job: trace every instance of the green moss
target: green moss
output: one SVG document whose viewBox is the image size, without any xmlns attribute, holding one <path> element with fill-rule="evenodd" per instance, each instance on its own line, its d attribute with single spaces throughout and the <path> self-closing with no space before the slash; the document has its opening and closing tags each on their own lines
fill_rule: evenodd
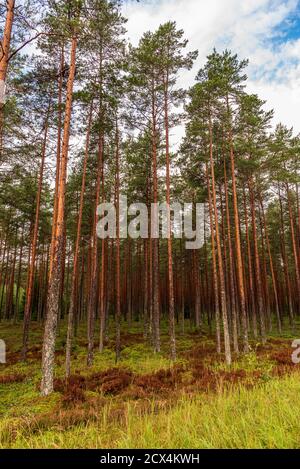
<svg viewBox="0 0 300 469">
<path fill-rule="evenodd" d="M 22 327 L 4 323 L 0 325 L 0 336 L 7 342 L 8 364 L 0 365 L 2 375 L 25 375 L 25 381 L 0 385 L 0 447 L 33 448 L 110 448 L 144 447 L 149 448 L 179 448 L 184 447 L 199 448 L 236 447 L 248 448 L 255 447 L 262 448 L 299 447 L 300 382 L 298 373 L 276 380 L 272 374 L 275 363 L 268 351 L 259 355 L 255 352 L 262 346 L 253 341 L 251 353 L 236 358 L 229 370 L 221 358 L 217 360 L 209 351 L 214 350 L 214 339 L 206 334 L 191 334 L 188 328 L 185 336 L 177 335 L 177 363 L 185 367 L 180 379 L 188 385 L 194 379 L 190 360 L 216 372 L 245 370 L 250 376 L 259 371 L 259 379 L 253 381 L 258 385 L 252 390 L 242 386 L 207 394 L 193 392 L 193 397 L 182 394 L 168 401 L 168 396 L 138 400 L 130 397 L 114 396 L 103 396 L 97 392 L 85 391 L 86 401 L 81 406 L 64 409 L 60 392 L 45 398 L 39 394 L 41 371 L 40 355 L 34 352 L 25 363 L 17 359 L 21 347 Z M 80 326 L 73 350 L 72 371 L 87 375 L 117 366 L 131 369 L 136 374 L 147 374 L 172 367 L 169 357 L 169 342 L 166 323 L 162 325 L 162 352 L 154 355 L 151 346 L 144 343 L 140 326 L 134 323 L 131 335 L 123 325 L 123 345 L 120 363 L 115 364 L 114 331 L 110 330 L 110 339 L 102 354 L 95 349 L 94 367 L 86 368 L 86 326 Z M 63 379 L 65 372 L 65 344 L 66 324 L 61 322 L 56 347 L 57 353 L 55 371 L 55 376 Z M 288 348 L 293 337 L 287 332 L 279 338 L 274 331 L 273 339 L 269 344 L 270 352 L 277 351 L 278 347 Z M 29 347 L 41 348 L 42 328 L 33 322 L 31 327 Z M 60 412 L 66 412 L 58 420 L 54 420 Z M 13 361 L 9 361 L 10 354 L 14 354 Z"/>
</svg>

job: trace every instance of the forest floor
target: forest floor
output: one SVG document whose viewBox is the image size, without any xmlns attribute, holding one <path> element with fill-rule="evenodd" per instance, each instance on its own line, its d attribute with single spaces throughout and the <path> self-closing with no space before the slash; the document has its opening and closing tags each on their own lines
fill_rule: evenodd
<svg viewBox="0 0 300 469">
<path fill-rule="evenodd" d="M 109 340 L 102 355 L 95 349 L 94 367 L 86 368 L 86 348 L 85 331 L 81 330 L 73 350 L 72 375 L 68 387 L 64 381 L 65 325 L 61 324 L 56 349 L 55 391 L 50 397 L 42 397 L 40 393 L 42 332 L 40 325 L 32 323 L 28 362 L 20 362 L 22 325 L 0 324 L 0 336 L 7 344 L 7 363 L 0 366 L 0 448 L 300 448 L 300 366 L 292 363 L 292 340 L 298 337 L 286 332 L 280 338 L 274 333 L 265 345 L 252 341 L 250 354 L 234 358 L 233 364 L 229 369 L 224 363 L 223 359 L 216 354 L 214 337 L 187 329 L 186 334 L 177 338 L 178 360 L 172 365 L 168 357 L 168 339 L 166 331 L 162 334 L 162 352 L 154 356 L 150 346 L 145 345 L 142 334 L 135 324 L 130 333 L 124 327 L 122 335 L 122 359 L 116 366 L 113 340 Z"/>
</svg>

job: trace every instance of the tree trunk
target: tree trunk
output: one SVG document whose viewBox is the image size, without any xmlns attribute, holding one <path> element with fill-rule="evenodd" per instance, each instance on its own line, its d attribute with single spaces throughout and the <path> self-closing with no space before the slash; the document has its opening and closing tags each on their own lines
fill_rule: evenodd
<svg viewBox="0 0 300 469">
<path fill-rule="evenodd" d="M 229 252 L 229 277 L 231 301 L 232 317 L 232 325 L 233 341 L 234 349 L 235 353 L 239 353 L 238 335 L 237 324 L 237 310 L 236 306 L 237 304 L 235 291 L 234 284 L 234 275 L 233 254 L 231 234 L 231 225 L 229 208 L 228 185 L 227 179 L 226 164 L 224 159 L 224 175 L 225 197 L 226 212 L 227 226 L 228 244 Z"/>
<path fill-rule="evenodd" d="M 176 350 L 175 327 L 174 286 L 173 264 L 172 255 L 172 232 L 171 228 L 170 197 L 170 156 L 169 133 L 169 121 L 168 98 L 168 73 L 164 85 L 164 110 L 165 132 L 166 148 L 165 152 L 166 156 L 166 190 L 167 212 L 167 239 L 168 261 L 168 271 L 169 315 L 170 352 L 171 360 L 176 360 Z"/>
<path fill-rule="evenodd" d="M 115 315 L 116 329 L 116 340 L 115 344 L 116 362 L 118 362 L 120 358 L 121 350 L 121 337 L 120 333 L 121 321 L 121 311 L 120 296 L 121 292 L 120 283 L 120 210 L 119 195 L 120 185 L 119 162 L 119 135 L 118 122 L 116 125 L 116 182 L 115 186 L 116 196 L 116 311 Z"/>
<path fill-rule="evenodd" d="M 258 312 L 260 327 L 260 331 L 262 338 L 263 342 L 265 342 L 266 338 L 265 323 L 263 303 L 261 271 L 259 255 L 258 247 L 257 234 L 256 217 L 255 208 L 255 204 L 253 188 L 253 182 L 252 178 L 248 181 L 248 185 L 250 197 L 251 218 L 252 222 L 252 231 L 254 252 L 255 266 L 255 273 L 256 285 L 258 308 Z"/>
<path fill-rule="evenodd" d="M 246 195 L 245 188 L 243 188 L 244 206 L 245 221 L 246 231 L 247 253 L 248 257 L 248 277 L 249 283 L 250 311 L 252 316 L 253 330 L 254 337 L 257 338 L 258 334 L 257 327 L 256 304 L 255 300 L 254 283 L 253 275 L 252 260 L 251 248 L 249 232 L 248 211 L 247 213 Z"/>
<path fill-rule="evenodd" d="M 0 161 L 1 161 L 3 145 L 3 137 L 4 115 L 4 102 L 5 98 L 4 96 L 6 79 L 9 59 L 10 46 L 11 40 L 12 27 L 14 19 L 15 5 L 15 0 L 6 0 L 7 10 L 5 23 L 3 39 L 1 40 L 0 65 Z M 3 96 L 1 95 L 3 91 Z"/>
<path fill-rule="evenodd" d="M 22 267 L 23 256 L 24 240 L 24 223 L 22 227 L 21 238 L 21 243 L 19 255 L 19 264 L 17 280 L 16 299 L 16 305 L 14 313 L 13 324 L 17 324 L 18 320 L 19 312 L 19 301 L 21 281 Z M 0 282 L 0 287 L 1 285 L 1 280 Z"/>
<path fill-rule="evenodd" d="M 101 180 L 101 173 L 103 165 L 103 137 L 100 133 L 99 140 L 98 160 L 97 169 L 97 176 L 95 194 L 95 200 L 94 213 L 91 238 L 91 266 L 90 273 L 91 271 L 90 284 L 88 310 L 88 342 L 87 365 L 92 367 L 94 355 L 94 338 L 95 320 L 96 300 L 97 278 L 98 241 L 97 234 L 97 209 L 99 204 Z"/>
<path fill-rule="evenodd" d="M 50 107 L 49 107 L 45 123 L 43 144 L 38 183 L 38 186 L 36 198 L 36 208 L 32 242 L 31 245 L 31 254 L 30 261 L 27 284 L 27 288 L 25 306 L 24 312 L 23 329 L 22 360 L 26 360 L 28 341 L 31 313 L 33 288 L 35 269 L 36 255 L 38 240 L 38 236 L 40 213 L 41 198 L 43 183 L 46 151 L 48 132 L 48 123 Z"/>
<path fill-rule="evenodd" d="M 259 198 L 262 214 L 262 219 L 265 236 L 267 247 L 268 254 L 271 273 L 273 286 L 276 313 L 278 328 L 279 333 L 281 334 L 282 330 L 282 326 L 280 313 L 279 306 L 278 293 L 276 280 L 273 262 L 268 232 L 267 230 L 266 221 L 263 204 L 261 196 L 259 194 Z"/>
<path fill-rule="evenodd" d="M 221 307 L 222 311 L 223 329 L 224 339 L 225 357 L 227 365 L 231 365 L 231 354 L 230 341 L 228 320 L 227 307 L 225 284 L 224 272 L 223 265 L 223 261 L 220 238 L 218 218 L 218 212 L 216 199 L 215 176 L 213 154 L 212 127 L 211 120 L 210 116 L 209 126 L 210 146 L 210 167 L 212 190 L 212 203 L 214 215 L 215 224 L 216 244 L 217 249 L 218 263 L 220 291 Z"/>
<path fill-rule="evenodd" d="M 80 196 L 79 214 L 78 215 L 76 238 L 71 284 L 71 293 L 68 320 L 67 338 L 66 345 L 66 378 L 68 379 L 70 375 L 71 363 L 71 355 L 74 321 L 74 314 L 76 307 L 77 309 L 76 301 L 78 286 L 78 266 L 81 235 L 81 229 L 83 213 L 84 200 L 86 180 L 86 173 L 90 142 L 90 135 L 92 120 L 93 102 L 91 102 L 90 106 L 86 139 L 85 152 L 83 164 L 81 189 Z"/>
<path fill-rule="evenodd" d="M 52 270 L 52 262 L 54 258 L 55 243 L 51 241 L 55 239 L 55 233 L 57 222 L 57 212 L 59 196 L 58 195 L 60 179 L 61 163 L 61 147 L 62 125 L 62 105 L 63 83 L 63 74 L 65 65 L 64 60 L 64 48 L 62 45 L 61 52 L 61 56 L 59 72 L 58 83 L 58 124 L 57 137 L 56 160 L 56 171 L 55 180 L 54 199 L 53 216 L 50 251 L 50 259 L 49 274 Z"/>
<path fill-rule="evenodd" d="M 211 246 L 212 256 L 213 278 L 213 285 L 215 308 L 216 331 L 217 353 L 221 354 L 221 341 L 220 320 L 220 314 L 219 295 L 217 265 L 216 259 L 215 238 L 215 233 L 213 215 L 213 210 L 212 205 L 210 184 L 209 177 L 208 165 L 206 163 L 206 176 L 208 193 L 209 207 L 210 224 L 211 230 Z"/>
<path fill-rule="evenodd" d="M 286 245 L 285 232 L 283 212 L 283 207 L 281 193 L 280 189 L 280 185 L 278 185 L 280 210 L 280 222 L 281 230 L 280 228 L 281 242 L 281 253 L 283 265 L 286 287 L 286 292 L 288 304 L 289 316 L 290 324 L 293 332 L 295 327 L 294 320 L 294 312 L 291 288 L 290 278 L 288 268 L 288 260 L 286 250 Z"/>
<path fill-rule="evenodd" d="M 156 353 L 160 352 L 160 319 L 159 296 L 159 243 L 157 238 L 153 238 L 151 242 L 153 258 L 153 297 L 152 308 L 153 340 L 154 352 Z M 158 204 L 158 186 L 157 163 L 157 134 L 156 111 L 156 104 L 154 84 L 153 82 L 152 97 L 152 157 L 153 179 L 153 200 L 154 204 Z"/>
<path fill-rule="evenodd" d="M 58 314 L 61 273 L 61 268 L 63 241 L 64 218 L 65 204 L 65 194 L 67 171 L 67 167 L 72 106 L 73 88 L 75 75 L 76 61 L 77 38 L 75 34 L 72 39 L 69 74 L 68 78 L 63 138 L 60 173 L 59 178 L 58 191 L 57 220 L 53 220 L 56 226 L 54 235 L 51 241 L 54 244 L 53 255 L 49 277 L 47 312 L 44 335 L 42 359 L 42 376 L 41 389 L 42 395 L 49 395 L 53 390 L 53 380 L 55 348 L 56 333 Z"/>
<path fill-rule="evenodd" d="M 236 250 L 236 259 L 237 273 L 239 294 L 241 311 L 242 332 L 243 336 L 243 345 L 244 351 L 246 354 L 249 350 L 247 323 L 246 307 L 245 294 L 243 272 L 243 267 L 241 251 L 240 229 L 240 225 L 238 207 L 238 203 L 236 183 L 235 166 L 235 158 L 233 146 L 232 135 L 232 130 L 230 126 L 229 134 L 230 154 L 232 185 L 233 208 L 234 210 L 235 234 Z M 229 102 L 227 96 L 227 108 L 229 114 Z"/>
<path fill-rule="evenodd" d="M 295 266 L 296 280 L 298 292 L 299 295 L 300 293 L 300 268 L 298 260 L 298 256 L 296 240 L 295 234 L 294 221 L 293 212 L 291 202 L 289 185 L 287 184 L 286 183 L 287 198 L 288 206 L 288 210 L 290 225 L 292 244 Z"/>
<path fill-rule="evenodd" d="M 106 248 L 106 243 L 105 239 L 101 239 L 101 259 L 100 282 L 99 302 L 100 308 L 100 330 L 99 347 L 99 351 L 103 353 L 104 345 L 105 320 L 106 315 L 105 314 L 105 289 L 106 267 L 106 253 L 105 246 Z M 105 201 L 105 196 L 104 175 L 104 162 L 102 165 L 101 183 L 102 181 L 102 203 L 106 202 Z"/>
</svg>

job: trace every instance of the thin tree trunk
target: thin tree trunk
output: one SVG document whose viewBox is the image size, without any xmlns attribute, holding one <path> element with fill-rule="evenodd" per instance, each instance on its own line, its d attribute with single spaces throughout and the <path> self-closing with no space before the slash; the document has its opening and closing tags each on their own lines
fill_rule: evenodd
<svg viewBox="0 0 300 469">
<path fill-rule="evenodd" d="M 290 225 L 292 244 L 295 266 L 296 280 L 297 284 L 298 294 L 300 294 L 300 267 L 298 261 L 298 256 L 294 224 L 294 220 L 291 202 L 289 185 L 287 184 L 286 183 L 287 198 L 288 206 L 288 210 Z"/>
<path fill-rule="evenodd" d="M 218 218 L 218 212 L 216 199 L 215 176 L 213 154 L 212 127 L 211 120 L 210 116 L 209 125 L 210 151 L 210 167 L 212 190 L 212 202 L 214 214 L 215 226 L 216 242 L 218 261 L 220 292 L 222 314 L 223 326 L 224 342 L 226 364 L 231 365 L 231 353 L 230 342 L 229 329 L 227 309 L 226 292 L 223 264 L 223 259 L 222 254 Z"/>
<path fill-rule="evenodd" d="M 63 74 L 65 65 L 64 60 L 64 48 L 62 45 L 61 52 L 61 56 L 59 73 L 58 82 L 58 124 L 57 137 L 56 160 L 56 174 L 55 178 L 54 201 L 53 214 L 52 225 L 51 244 L 50 249 L 50 260 L 49 273 L 53 272 L 52 271 L 52 263 L 54 258 L 54 254 L 55 244 L 52 240 L 56 239 L 55 238 L 55 234 L 57 222 L 57 211 L 58 207 L 59 193 L 58 195 L 60 181 L 61 161 L 61 148 L 62 126 L 62 105 L 63 83 Z"/>
<path fill-rule="evenodd" d="M 16 229 L 14 248 L 13 259 L 11 270 L 11 273 L 9 283 L 9 287 L 7 295 L 6 308 L 6 318 L 8 321 L 11 317 L 13 310 L 13 303 L 14 289 L 15 269 L 16 262 L 17 248 L 17 235 L 18 229 Z"/>
<path fill-rule="evenodd" d="M 83 211 L 86 180 L 87 163 L 88 159 L 90 142 L 90 134 L 92 122 L 93 102 L 91 102 L 90 106 L 86 139 L 85 152 L 83 164 L 79 211 L 78 216 L 76 238 L 73 265 L 71 284 L 71 293 L 68 320 L 67 338 L 66 345 L 66 378 L 69 379 L 71 368 L 71 356 L 74 321 L 74 313 L 76 306 L 76 299 L 78 288 L 78 266 L 80 246 Z"/>
<path fill-rule="evenodd" d="M 97 167 L 97 176 L 95 194 L 95 201 L 93 222 L 92 226 L 91 245 L 91 266 L 90 273 L 91 271 L 90 284 L 88 310 L 88 342 L 87 365 L 92 367 L 94 356 L 94 339 L 95 321 L 96 299 L 97 277 L 98 240 L 97 235 L 97 209 L 99 204 L 101 180 L 101 173 L 103 165 L 103 137 L 101 133 L 99 137 L 98 162 Z"/>
<path fill-rule="evenodd" d="M 242 330 L 243 340 L 243 348 L 246 354 L 249 350 L 248 334 L 247 325 L 246 305 L 245 294 L 244 282 L 243 273 L 243 267 L 241 251 L 240 228 L 240 224 L 238 208 L 238 203 L 236 182 L 235 167 L 235 158 L 233 146 L 232 135 L 232 130 L 230 125 L 229 137 L 230 151 L 231 174 L 232 180 L 232 195 L 233 201 L 234 219 L 235 225 L 236 259 L 237 272 L 239 295 L 240 299 L 241 315 Z M 230 112 L 229 105 L 228 96 L 227 98 L 227 107 L 228 113 Z"/>
<path fill-rule="evenodd" d="M 171 360 L 176 360 L 176 350 L 175 327 L 174 285 L 173 265 L 172 254 L 172 239 L 171 220 L 170 205 L 171 201 L 170 194 L 170 155 L 169 132 L 168 88 L 168 73 L 164 85 L 164 109 L 165 131 L 166 148 L 165 152 L 166 156 L 166 190 L 167 212 L 167 239 L 168 261 L 168 277 L 169 309 L 169 323 L 170 345 L 170 350 Z"/>
<path fill-rule="evenodd" d="M 247 213 L 246 195 L 245 188 L 243 189 L 244 205 L 245 222 L 246 230 L 247 253 L 248 257 L 248 270 L 249 288 L 250 306 L 251 316 L 252 314 L 253 331 L 254 337 L 257 338 L 258 334 L 257 327 L 256 304 L 255 300 L 254 283 L 253 274 L 252 261 L 251 248 L 249 232 L 248 211 Z"/>
<path fill-rule="evenodd" d="M 35 219 L 33 231 L 33 237 L 31 245 L 31 255 L 28 276 L 26 297 L 24 313 L 23 328 L 22 356 L 22 360 L 26 360 L 28 341 L 31 313 L 33 289 L 35 270 L 36 254 L 37 250 L 40 213 L 41 199 L 43 183 L 46 152 L 48 132 L 48 122 L 50 109 L 50 105 L 48 109 L 48 114 L 45 121 L 44 136 L 42 148 L 42 153 L 40 167 L 36 200 L 36 206 Z"/>
<path fill-rule="evenodd" d="M 213 209 L 212 204 L 210 184 L 209 177 L 208 164 L 206 164 L 206 176 L 208 193 L 209 207 L 210 224 L 211 230 L 211 246 L 212 256 L 213 278 L 213 285 L 215 308 L 216 331 L 217 353 L 221 354 L 221 340 L 220 319 L 220 309 L 218 290 L 219 292 L 218 285 L 218 278 L 216 257 L 215 240 L 215 233 L 213 217 Z"/>
<path fill-rule="evenodd" d="M 17 324 L 19 312 L 19 303 L 20 285 L 21 281 L 22 265 L 23 257 L 24 237 L 24 223 L 22 227 L 21 238 L 21 243 L 19 257 L 19 264 L 17 280 L 16 301 L 16 305 L 14 314 L 13 323 L 14 325 Z M 0 287 L 1 285 L 1 280 L 0 282 Z"/>
<path fill-rule="evenodd" d="M 101 259 L 100 282 L 100 293 L 99 291 L 100 299 L 99 303 L 100 307 L 100 330 L 99 347 L 99 351 L 103 353 L 104 345 L 105 319 L 106 318 L 105 309 L 105 289 L 106 267 L 106 249 L 105 251 L 106 244 L 105 239 L 101 239 Z M 106 202 L 105 201 L 105 197 L 104 174 L 104 163 L 103 161 L 101 170 L 102 196 L 102 203 Z"/>
<path fill-rule="evenodd" d="M 4 31 L 3 39 L 1 40 L 0 63 L 0 93 L 3 92 L 3 96 L 0 95 L 0 161 L 1 161 L 3 145 L 3 137 L 4 115 L 4 96 L 8 65 L 11 39 L 12 29 L 14 19 L 15 7 L 15 0 L 6 0 L 6 6 L 7 10 Z"/>
<path fill-rule="evenodd" d="M 224 161 L 224 175 L 225 197 L 226 212 L 227 226 L 228 244 L 229 250 L 229 261 L 230 293 L 231 297 L 232 319 L 232 325 L 233 341 L 234 349 L 235 353 L 239 353 L 238 335 L 237 326 L 237 311 L 236 304 L 237 304 L 234 285 L 234 277 L 233 254 L 231 234 L 231 227 L 229 207 L 228 186 L 226 167 L 225 159 Z"/>
<path fill-rule="evenodd" d="M 120 208 L 119 195 L 120 185 L 119 162 L 119 134 L 118 123 L 116 123 L 116 182 L 115 186 L 116 196 L 115 194 L 116 200 L 116 311 L 115 315 L 116 329 L 116 340 L 115 344 L 116 362 L 120 361 L 121 347 L 121 336 L 120 332 L 121 322 L 121 311 L 120 296 L 121 292 L 120 279 Z"/>
<path fill-rule="evenodd" d="M 267 230 L 266 221 L 263 204 L 261 196 L 259 195 L 260 204 L 262 213 L 262 219 L 265 236 L 267 247 L 268 254 L 271 273 L 273 286 L 274 295 L 275 303 L 276 313 L 278 328 L 279 333 L 281 334 L 282 330 L 282 326 L 280 313 L 279 306 L 278 293 L 276 280 L 273 262 L 268 232 Z"/>
<path fill-rule="evenodd" d="M 287 296 L 290 324 L 293 331 L 295 326 L 294 321 L 294 313 L 292 296 L 291 289 L 290 278 L 288 268 L 288 262 L 286 250 L 286 245 L 285 232 L 283 212 L 283 207 L 281 193 L 280 189 L 280 185 L 278 185 L 280 210 L 281 240 L 281 251 L 283 266 L 284 273 L 286 286 L 286 292 Z"/>
<path fill-rule="evenodd" d="M 151 242 L 153 258 L 153 300 L 152 313 L 153 335 L 153 340 L 154 352 L 156 353 L 160 352 L 160 319 L 159 296 L 159 243 L 157 238 L 154 238 Z M 152 80 L 153 84 L 152 95 L 152 157 L 153 179 L 153 200 L 154 204 L 158 204 L 158 186 L 157 163 L 157 138 L 156 105 L 155 92 L 153 78 Z"/>
<path fill-rule="evenodd" d="M 252 231 L 254 252 L 255 266 L 255 273 L 256 285 L 258 308 L 258 312 L 260 327 L 260 332 L 264 343 L 266 339 L 265 322 L 263 307 L 262 284 L 260 263 L 258 247 L 257 234 L 256 216 L 255 209 L 255 204 L 253 186 L 253 182 L 252 178 L 248 181 L 248 185 L 250 197 L 250 202 L 252 225 Z"/>
</svg>

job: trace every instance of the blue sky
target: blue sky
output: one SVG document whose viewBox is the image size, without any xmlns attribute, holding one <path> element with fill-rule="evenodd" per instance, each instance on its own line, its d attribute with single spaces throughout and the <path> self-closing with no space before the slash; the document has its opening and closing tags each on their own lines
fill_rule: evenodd
<svg viewBox="0 0 300 469">
<path fill-rule="evenodd" d="M 175 20 L 180 28 L 184 29 L 191 50 L 199 49 L 199 56 L 193 70 L 182 74 L 180 78 L 180 85 L 186 87 L 192 84 L 198 69 L 204 64 L 206 55 L 215 47 L 219 50 L 229 48 L 234 52 L 238 53 L 241 58 L 248 58 L 250 62 L 248 73 L 249 78 L 248 91 L 258 94 L 260 98 L 267 100 L 266 108 L 275 110 L 274 126 L 277 122 L 282 122 L 290 127 L 294 127 L 295 133 L 300 131 L 300 0 L 142 0 L 138 3 L 131 1 L 125 3 L 123 7 L 124 14 L 128 19 L 127 27 L 129 39 L 136 45 L 144 30 L 154 30 L 162 23 L 169 20 Z M 182 133 L 182 129 L 178 129 L 173 140 L 175 146 Z"/>
<path fill-rule="evenodd" d="M 297 40 L 300 36 L 300 17 L 299 4 L 298 7 L 289 14 L 284 20 L 279 23 L 277 27 L 274 28 L 274 32 L 275 36 L 274 41 L 277 43 L 282 43 L 286 41 Z"/>
</svg>

